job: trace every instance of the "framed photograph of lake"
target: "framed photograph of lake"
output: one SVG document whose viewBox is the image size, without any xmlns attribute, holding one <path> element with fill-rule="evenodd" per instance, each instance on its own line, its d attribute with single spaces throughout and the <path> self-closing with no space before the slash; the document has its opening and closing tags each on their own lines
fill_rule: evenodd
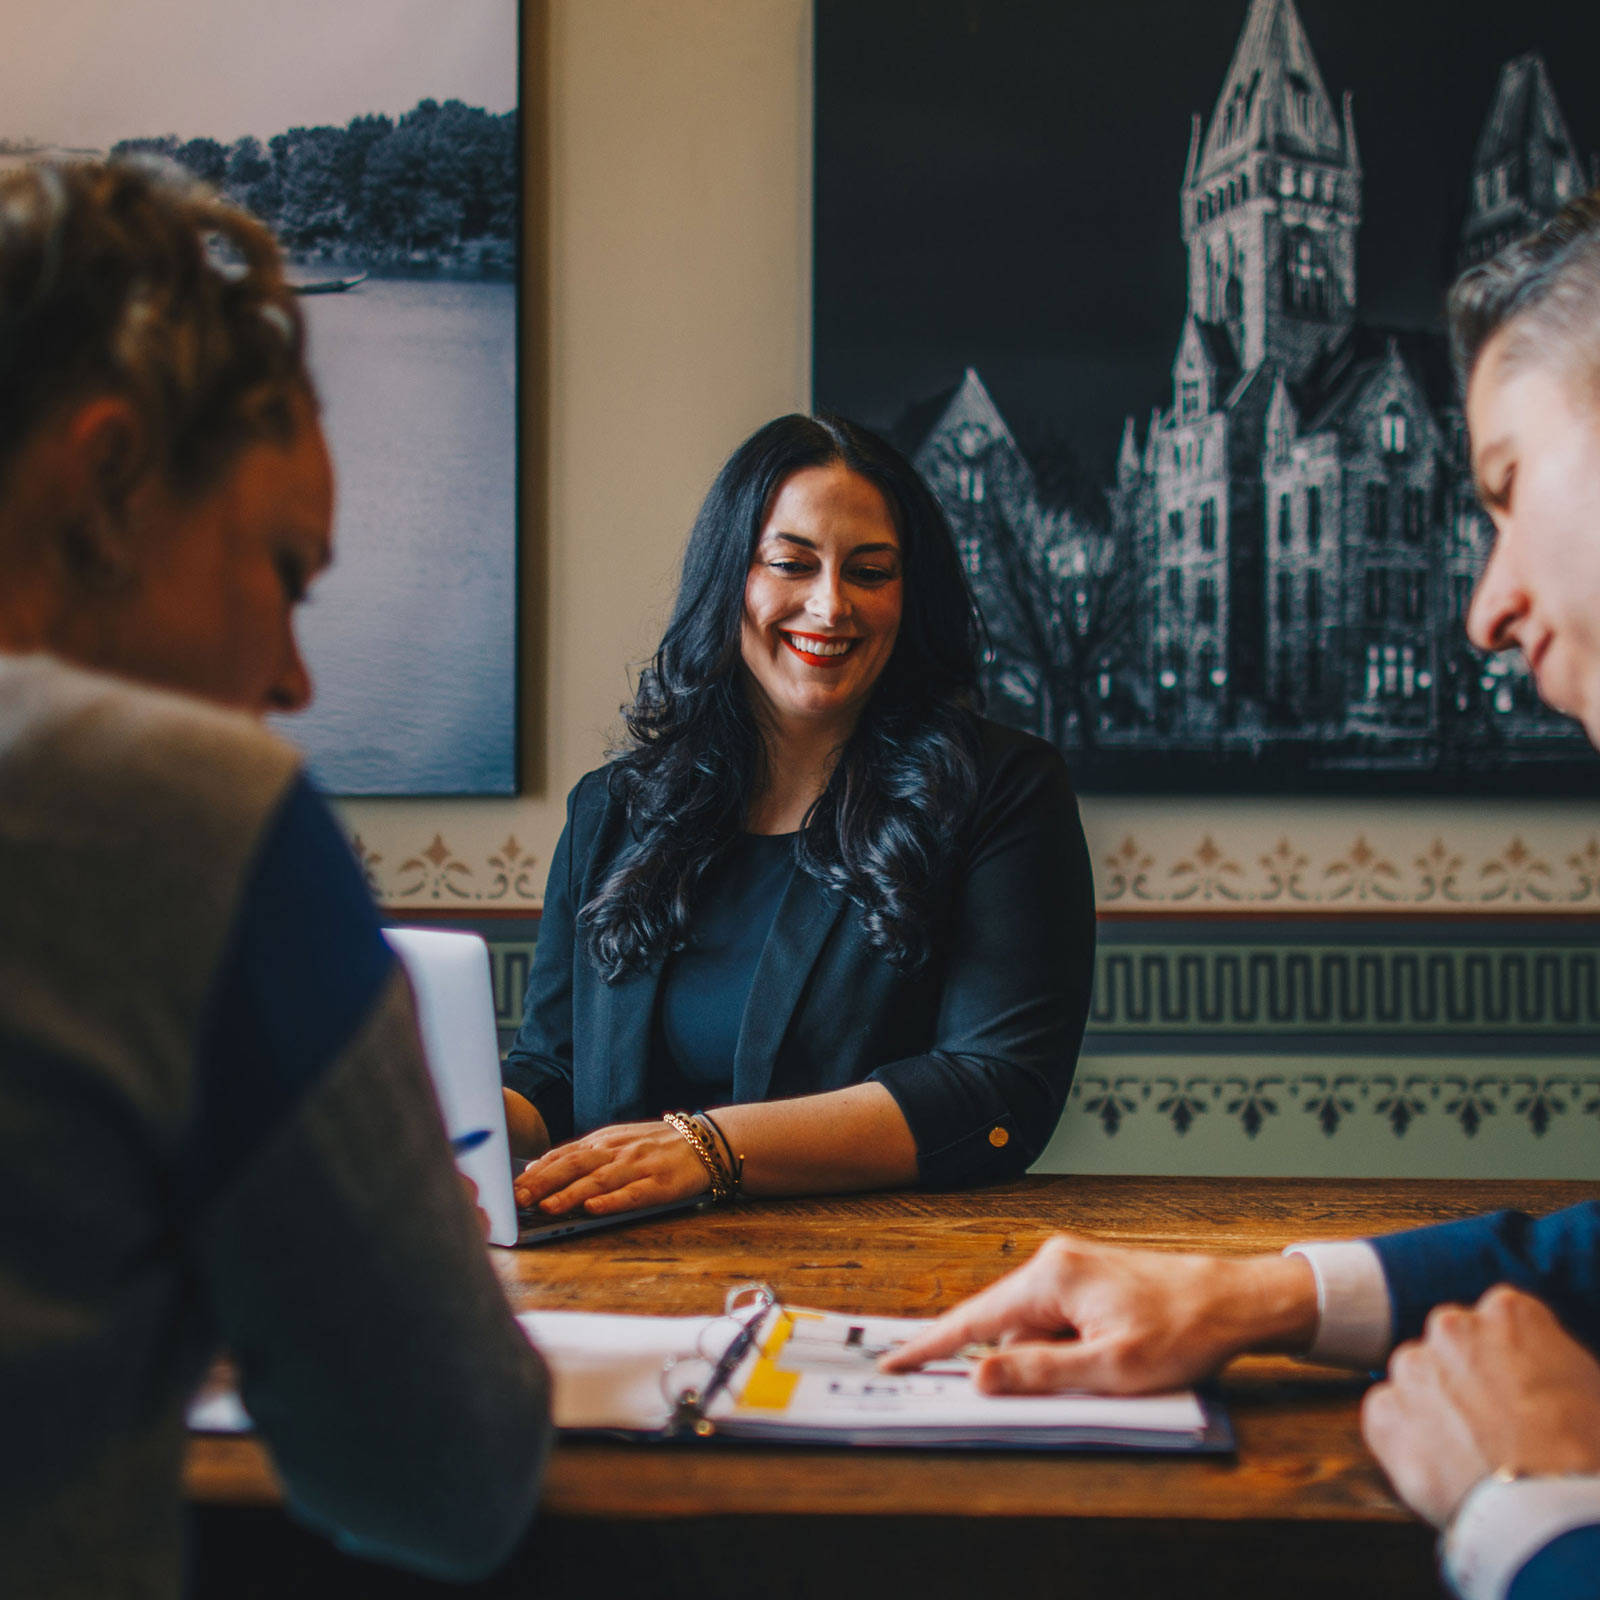
<svg viewBox="0 0 1600 1600">
<path fill-rule="evenodd" d="M 281 721 L 280 731 L 303 748 L 318 783 L 335 795 L 503 795 L 516 791 L 518 709 L 518 273 L 520 208 L 518 0 L 274 0 L 271 5 L 218 4 L 216 0 L 5 0 L 10 49 L 0 50 L 0 161 L 147 154 L 182 165 L 267 222 L 285 250 L 308 324 L 310 360 L 339 481 L 334 565 L 316 584 L 298 629 L 316 693 L 309 711 Z"/>
<path fill-rule="evenodd" d="M 1543 224 L 1600 178 L 1600 90 L 1586 67 L 1600 49 L 1600 7 L 1563 0 L 1084 0 L 816 0 L 814 401 L 895 437 L 946 505 L 989 636 L 984 681 L 991 715 L 1042 735 L 1065 751 L 1080 789 L 1103 793 L 1593 796 L 1600 766 L 1577 724 L 1546 707 L 1522 657 L 1475 650 L 1464 623 L 1494 532 L 1478 500 L 1443 316 L 1453 278 Z"/>
</svg>

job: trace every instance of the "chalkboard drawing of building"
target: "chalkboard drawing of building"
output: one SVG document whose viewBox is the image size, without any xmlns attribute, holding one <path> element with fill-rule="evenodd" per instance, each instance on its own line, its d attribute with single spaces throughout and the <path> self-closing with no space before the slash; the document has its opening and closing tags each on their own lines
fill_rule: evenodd
<svg viewBox="0 0 1600 1600">
<path fill-rule="evenodd" d="M 1478 262 L 1535 228 L 1586 187 L 1584 165 L 1559 106 L 1543 59 L 1530 52 L 1503 65 L 1492 107 L 1482 131 L 1476 152 L 1461 254 L 1462 267 Z"/>
<path fill-rule="evenodd" d="M 984 677 L 993 709 L 1064 747 L 1095 748 L 1103 733 L 1145 725 L 1149 718 L 1133 693 L 1134 677 L 1122 670 L 1132 629 L 1137 628 L 1141 573 L 1124 531 L 1097 524 L 1042 490 L 1039 478 L 976 371 L 969 367 L 956 387 L 905 414 L 897 436 L 916 449 L 915 463 L 945 507 L 986 627 Z"/>
<path fill-rule="evenodd" d="M 1230 773 L 1245 786 L 1296 786 L 1309 772 L 1422 776 L 1581 754 L 1581 733 L 1540 704 L 1521 658 L 1486 660 L 1466 643 L 1463 618 L 1492 533 L 1473 491 L 1465 427 L 1444 340 L 1435 333 L 1379 327 L 1360 318 L 1356 241 L 1362 222 L 1363 169 L 1351 99 L 1330 97 L 1292 0 L 1253 0 L 1209 124 L 1196 114 L 1179 198 L 1188 292 L 1167 399 L 1142 430 L 1128 418 L 1106 514 L 1098 519 L 1040 503 L 1026 457 L 973 369 L 953 391 L 907 414 L 899 431 L 950 512 L 991 639 L 987 682 L 994 711 L 1092 759 L 1078 765 L 1093 784 L 1171 782 L 1174 773 Z M 1541 60 L 1531 54 L 1506 64 L 1477 151 L 1461 254 L 1469 262 L 1544 221 L 1583 185 L 1584 174 Z"/>
</svg>

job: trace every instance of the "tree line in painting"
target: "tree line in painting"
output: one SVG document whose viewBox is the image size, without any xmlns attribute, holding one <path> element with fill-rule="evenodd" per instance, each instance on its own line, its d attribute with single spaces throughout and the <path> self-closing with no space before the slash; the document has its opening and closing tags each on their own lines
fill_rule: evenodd
<svg viewBox="0 0 1600 1600">
<path fill-rule="evenodd" d="M 303 260 L 335 260 L 367 267 L 509 276 L 514 268 L 518 206 L 518 137 L 515 111 L 495 115 L 457 100 L 424 100 L 396 120 L 384 115 L 359 115 L 345 126 L 295 127 L 263 141 L 248 135 L 227 146 L 211 138 L 181 139 L 175 136 L 121 140 L 112 154 L 151 153 L 171 159 L 268 223 L 293 257 Z"/>
</svg>

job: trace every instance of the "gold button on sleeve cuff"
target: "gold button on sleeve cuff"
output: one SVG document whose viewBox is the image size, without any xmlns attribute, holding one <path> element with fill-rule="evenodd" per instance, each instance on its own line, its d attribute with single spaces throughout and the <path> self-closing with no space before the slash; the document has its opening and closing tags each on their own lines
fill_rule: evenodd
<svg viewBox="0 0 1600 1600">
<path fill-rule="evenodd" d="M 989 1131 L 988 1140 L 991 1145 L 997 1149 L 1005 1146 L 1009 1141 L 1009 1133 L 1004 1127 L 996 1126 Z"/>
</svg>

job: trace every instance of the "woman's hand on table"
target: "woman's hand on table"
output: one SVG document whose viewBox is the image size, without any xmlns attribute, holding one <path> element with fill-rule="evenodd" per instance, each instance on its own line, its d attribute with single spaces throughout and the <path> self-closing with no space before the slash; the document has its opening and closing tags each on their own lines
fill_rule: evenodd
<svg viewBox="0 0 1600 1600">
<path fill-rule="evenodd" d="M 709 1174 L 686 1139 L 667 1123 L 657 1121 L 614 1124 L 554 1148 L 532 1163 L 513 1183 L 518 1207 L 534 1207 L 554 1217 L 580 1208 L 594 1215 L 617 1213 L 691 1197 L 710 1190 Z"/>
<path fill-rule="evenodd" d="M 880 1359 L 883 1370 L 901 1373 L 977 1344 L 995 1347 L 981 1358 L 974 1375 L 978 1389 L 990 1393 L 1023 1393 L 1075 1389 L 1106 1393 L 1147 1393 L 1186 1385 L 1216 1370 L 1234 1355 L 1251 1348 L 1303 1348 L 1314 1335 L 1317 1315 L 1315 1279 L 1304 1258 L 1275 1256 L 1230 1259 L 1130 1249 L 1060 1234 L 1044 1244 L 1029 1262 L 939 1319 L 924 1333 Z"/>
</svg>

